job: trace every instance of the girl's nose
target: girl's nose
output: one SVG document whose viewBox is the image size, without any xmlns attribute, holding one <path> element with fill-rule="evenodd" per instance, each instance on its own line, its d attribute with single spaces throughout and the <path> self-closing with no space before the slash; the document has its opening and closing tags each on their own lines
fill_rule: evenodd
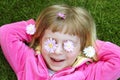
<svg viewBox="0 0 120 80">
<path fill-rule="evenodd" d="M 57 44 L 57 47 L 55 51 L 55 54 L 62 54 L 63 52 L 62 44 Z"/>
</svg>

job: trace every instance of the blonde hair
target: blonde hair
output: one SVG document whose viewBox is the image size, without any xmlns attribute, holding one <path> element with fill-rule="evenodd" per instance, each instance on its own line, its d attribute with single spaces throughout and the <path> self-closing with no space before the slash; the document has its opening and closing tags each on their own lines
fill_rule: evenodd
<svg viewBox="0 0 120 80">
<path fill-rule="evenodd" d="M 66 29 L 65 33 L 67 33 L 73 35 L 77 35 L 80 39 L 81 49 L 82 51 L 85 47 L 89 46 L 93 46 L 95 43 L 96 38 L 96 34 L 95 23 L 90 14 L 84 9 L 80 7 L 71 7 L 67 5 L 54 5 L 52 6 L 51 6 L 42 11 L 40 15 L 36 21 L 36 32 L 34 36 L 33 37 L 31 44 L 31 46 L 35 48 L 38 44 L 39 46 L 40 41 L 43 36 L 46 29 L 50 29 L 54 32 L 58 31 L 62 31 L 65 27 Z M 59 12 L 65 15 L 65 19 L 59 18 L 59 16 L 57 15 Z"/>
</svg>

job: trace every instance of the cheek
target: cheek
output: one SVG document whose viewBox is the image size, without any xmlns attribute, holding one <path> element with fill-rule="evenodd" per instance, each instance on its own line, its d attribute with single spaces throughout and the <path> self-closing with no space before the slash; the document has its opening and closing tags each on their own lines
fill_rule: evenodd
<svg viewBox="0 0 120 80">
<path fill-rule="evenodd" d="M 67 63 L 66 64 L 70 65 L 70 66 L 74 63 L 77 58 L 78 55 L 74 53 L 73 53 L 67 57 Z"/>
<path fill-rule="evenodd" d="M 42 54 L 48 54 L 48 53 L 44 48 L 44 46 L 42 46 L 41 50 Z"/>
<path fill-rule="evenodd" d="M 41 52 L 45 54 L 47 54 L 47 52 L 44 48 L 44 41 L 42 40 L 40 44 L 41 48 Z"/>
<path fill-rule="evenodd" d="M 43 49 L 41 49 L 41 54 L 45 60 L 46 62 L 49 58 L 49 55 L 47 51 Z"/>
<path fill-rule="evenodd" d="M 75 60 L 77 57 L 77 56 L 81 54 L 80 48 L 76 49 L 71 53 L 68 54 L 68 57 Z"/>
<path fill-rule="evenodd" d="M 72 52 L 74 53 L 69 54 L 69 57 L 73 58 L 71 57 L 76 58 L 77 58 L 77 56 L 81 53 L 77 52 Z"/>
<path fill-rule="evenodd" d="M 76 53 L 76 54 L 81 52 L 80 47 L 80 45 L 79 45 L 75 48 L 74 53 Z"/>
</svg>

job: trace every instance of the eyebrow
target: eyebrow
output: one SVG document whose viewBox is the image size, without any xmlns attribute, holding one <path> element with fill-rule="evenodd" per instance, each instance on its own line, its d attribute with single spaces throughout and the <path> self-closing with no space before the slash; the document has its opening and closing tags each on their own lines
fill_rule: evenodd
<svg viewBox="0 0 120 80">
<path fill-rule="evenodd" d="M 65 40 L 71 40 L 75 42 L 78 42 L 76 41 L 80 38 L 77 36 L 73 35 L 65 34 L 66 36 L 71 37 L 73 38 L 69 38 L 65 39 L 65 37 L 62 38 Z M 45 35 L 47 36 L 44 37 L 53 38 L 57 38 L 53 36 L 56 36 L 54 34 L 58 33 L 56 32 L 51 32 Z M 57 37 L 59 37 L 58 35 Z M 73 39 L 74 38 L 76 39 Z"/>
</svg>

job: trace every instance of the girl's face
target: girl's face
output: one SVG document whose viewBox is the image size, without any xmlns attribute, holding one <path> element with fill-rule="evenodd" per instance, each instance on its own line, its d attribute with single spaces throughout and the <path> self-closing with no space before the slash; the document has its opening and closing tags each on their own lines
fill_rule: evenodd
<svg viewBox="0 0 120 80">
<path fill-rule="evenodd" d="M 41 49 L 42 55 L 47 65 L 50 69 L 54 71 L 58 71 L 62 69 L 67 67 L 72 66 L 72 65 L 76 59 L 77 57 L 80 53 L 80 39 L 79 37 L 67 34 L 64 34 L 64 32 L 52 32 L 52 31 L 48 29 L 48 30 L 45 31 L 45 33 L 42 38 L 41 43 Z"/>
</svg>

